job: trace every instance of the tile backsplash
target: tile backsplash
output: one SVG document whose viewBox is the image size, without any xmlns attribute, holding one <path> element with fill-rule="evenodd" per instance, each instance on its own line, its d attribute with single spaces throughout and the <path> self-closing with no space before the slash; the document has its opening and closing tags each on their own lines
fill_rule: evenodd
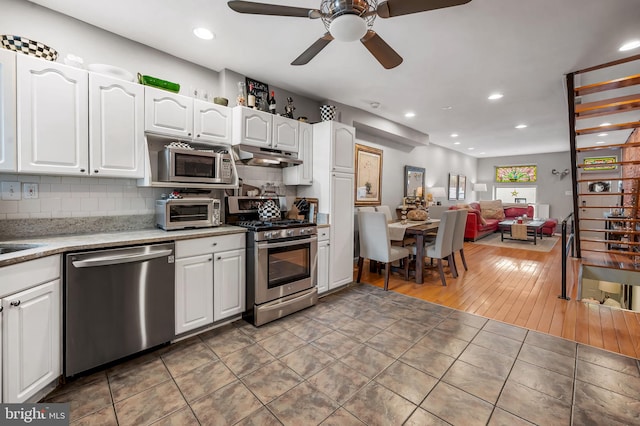
<svg viewBox="0 0 640 426">
<path fill-rule="evenodd" d="M 20 182 L 22 187 L 22 183 L 38 183 L 38 199 L 0 200 L 0 219 L 23 219 L 56 218 L 150 214 L 154 213 L 155 200 L 169 190 L 160 188 L 142 188 L 137 186 L 137 179 L 121 179 L 30 175 L 0 174 L 0 182 Z"/>
<path fill-rule="evenodd" d="M 0 182 L 20 182 L 21 200 L 0 200 L 0 219 L 36 219 L 104 216 L 123 216 L 155 214 L 155 200 L 160 199 L 162 194 L 170 192 L 170 188 L 155 188 L 137 187 L 137 179 L 127 179 L 9 174 L 0 174 Z M 237 164 L 238 173 L 244 183 L 258 187 L 267 182 L 281 185 L 283 179 L 281 169 L 276 168 L 249 166 Z M 34 183 L 38 185 L 38 199 L 22 199 L 22 183 Z M 287 188 L 287 195 L 295 195 L 295 187 Z"/>
</svg>

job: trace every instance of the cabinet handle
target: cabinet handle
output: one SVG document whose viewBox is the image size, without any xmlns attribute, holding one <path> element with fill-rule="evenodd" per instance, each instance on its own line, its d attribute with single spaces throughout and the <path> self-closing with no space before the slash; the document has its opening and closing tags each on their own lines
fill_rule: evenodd
<svg viewBox="0 0 640 426">
<path fill-rule="evenodd" d="M 200 134 L 197 134 L 196 137 L 199 138 L 200 136 Z"/>
<path fill-rule="evenodd" d="M 99 170 L 95 169 L 97 170 L 94 170 L 94 173 L 97 174 L 99 173 Z"/>
<path fill-rule="evenodd" d="M 85 169 L 80 169 L 80 172 L 84 173 L 85 171 Z"/>
<path fill-rule="evenodd" d="M 221 260 L 222 259 L 220 255 L 219 257 L 218 255 L 217 260 Z"/>
<path fill-rule="evenodd" d="M 189 136 L 193 135 L 189 132 L 188 135 Z"/>
<path fill-rule="evenodd" d="M 210 258 L 209 257 L 208 261 L 212 261 L 214 259 Z"/>
<path fill-rule="evenodd" d="M 215 242 L 211 245 L 213 246 L 217 246 L 217 244 L 219 243 Z"/>
<path fill-rule="evenodd" d="M 0 306 L 0 312 L 2 312 L 4 308 L 3 306 Z"/>
<path fill-rule="evenodd" d="M 12 302 L 11 301 L 10 305 L 16 307 L 20 305 L 21 301 L 19 300 L 16 301 Z"/>
</svg>

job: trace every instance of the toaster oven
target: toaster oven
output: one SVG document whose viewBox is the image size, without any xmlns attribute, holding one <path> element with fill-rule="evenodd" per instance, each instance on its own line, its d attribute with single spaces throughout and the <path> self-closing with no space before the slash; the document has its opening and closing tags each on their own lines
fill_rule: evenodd
<svg viewBox="0 0 640 426">
<path fill-rule="evenodd" d="M 220 216 L 220 200 L 207 198 L 183 198 L 181 199 L 171 199 L 157 200 L 155 209 L 156 223 L 156 227 L 166 230 L 172 230 L 220 226 L 221 221 Z"/>
</svg>

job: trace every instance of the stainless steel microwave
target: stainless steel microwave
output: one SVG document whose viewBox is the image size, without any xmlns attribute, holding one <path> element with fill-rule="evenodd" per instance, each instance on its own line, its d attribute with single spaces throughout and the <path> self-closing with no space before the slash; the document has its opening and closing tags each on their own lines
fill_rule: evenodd
<svg viewBox="0 0 640 426">
<path fill-rule="evenodd" d="M 228 150 L 209 150 L 187 149 L 175 147 L 166 147 L 158 153 L 158 180 L 164 182 L 204 183 L 213 184 L 231 184 L 233 181 L 233 172 L 232 159 Z"/>
<path fill-rule="evenodd" d="M 157 227 L 166 230 L 174 230 L 192 228 L 210 227 L 219 226 L 221 223 L 220 215 L 221 213 L 220 208 L 221 204 L 219 199 L 201 198 L 184 198 L 180 199 L 171 199 L 157 200 L 155 209 L 156 223 Z"/>
</svg>

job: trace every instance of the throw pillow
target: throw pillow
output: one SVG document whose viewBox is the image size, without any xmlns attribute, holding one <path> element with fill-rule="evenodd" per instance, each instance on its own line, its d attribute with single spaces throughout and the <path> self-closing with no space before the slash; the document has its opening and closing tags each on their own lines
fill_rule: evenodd
<svg viewBox="0 0 640 426">
<path fill-rule="evenodd" d="M 480 211 L 473 208 L 469 208 L 469 212 L 472 212 L 476 214 L 477 220 L 478 221 L 480 225 L 485 226 L 487 224 L 485 219 L 482 215 Z"/>
<path fill-rule="evenodd" d="M 486 219 L 493 219 L 504 220 L 505 218 L 502 202 L 501 200 L 493 200 L 489 201 L 480 201 L 481 213 L 482 217 Z"/>
</svg>

